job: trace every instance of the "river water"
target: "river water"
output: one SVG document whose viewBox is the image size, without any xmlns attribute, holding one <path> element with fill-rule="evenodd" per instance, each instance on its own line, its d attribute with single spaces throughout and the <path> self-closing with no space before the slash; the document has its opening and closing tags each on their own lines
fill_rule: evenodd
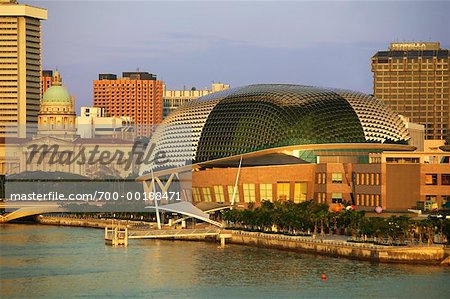
<svg viewBox="0 0 450 299">
<path fill-rule="evenodd" d="M 20 224 L 0 225 L 0 298 L 63 298 L 122 297 L 163 298 L 316 298 L 450 298 L 450 271 L 449 267 L 381 264 L 320 256 L 277 250 L 249 247 L 229 244 L 224 249 L 213 243 L 152 240 L 132 240 L 127 248 L 114 248 L 104 245 L 103 231 L 94 229 Z M 322 282 L 321 273 L 326 273 L 328 279 Z"/>
</svg>

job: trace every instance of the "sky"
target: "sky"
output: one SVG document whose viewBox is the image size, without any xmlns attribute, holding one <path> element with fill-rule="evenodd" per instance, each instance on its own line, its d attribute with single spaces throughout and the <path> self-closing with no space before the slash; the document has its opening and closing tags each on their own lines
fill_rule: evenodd
<svg viewBox="0 0 450 299">
<path fill-rule="evenodd" d="M 372 75 L 370 69 L 370 57 L 379 50 L 387 49 L 391 41 L 440 41 L 443 48 L 450 48 L 450 2 L 412 1 L 293 1 L 289 2 L 277 1 L 163 1 L 24 1 L 20 2 L 48 9 L 48 20 L 43 21 L 43 69 L 53 69 L 58 68 L 70 93 L 76 96 L 77 112 L 80 106 L 92 105 L 92 81 L 96 79 L 99 73 L 115 73 L 119 75 L 124 71 L 147 71 L 155 74 L 166 83 L 168 89 L 197 88 L 210 87 L 212 81 L 228 83 L 233 87 L 258 83 L 289 83 L 350 89 L 370 93 L 372 89 Z"/>
</svg>

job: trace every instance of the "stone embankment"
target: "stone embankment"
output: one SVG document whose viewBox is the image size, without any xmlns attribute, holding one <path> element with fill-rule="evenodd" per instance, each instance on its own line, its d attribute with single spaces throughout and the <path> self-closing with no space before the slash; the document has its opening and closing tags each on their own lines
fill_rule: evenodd
<svg viewBox="0 0 450 299">
<path fill-rule="evenodd" d="M 338 240 L 322 240 L 305 237 L 287 236 L 254 232 L 232 231 L 232 236 L 229 243 L 270 248 L 286 249 L 331 256 L 365 260 L 376 262 L 405 263 L 430 264 L 441 264 L 444 260 L 448 259 L 449 254 L 442 245 L 424 246 L 412 246 L 410 247 L 373 245 L 358 243 L 354 243 Z"/>
</svg>

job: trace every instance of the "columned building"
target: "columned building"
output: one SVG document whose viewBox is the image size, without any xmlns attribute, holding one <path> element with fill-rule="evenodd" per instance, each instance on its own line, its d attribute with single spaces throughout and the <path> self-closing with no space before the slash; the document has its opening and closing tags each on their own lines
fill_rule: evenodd
<svg viewBox="0 0 450 299">
<path fill-rule="evenodd" d="M 27 133 L 26 125 L 37 125 L 40 102 L 41 50 L 41 27 L 40 20 L 47 20 L 47 13 L 45 9 L 24 5 L 19 5 L 15 0 L 0 0 L 0 137 L 25 137 Z"/>
<path fill-rule="evenodd" d="M 58 71 L 55 71 L 52 86 L 44 93 L 39 113 L 38 132 L 41 135 L 64 136 L 69 138 L 73 138 L 76 132 L 76 115 L 73 101 L 66 88 L 62 85 L 62 81 Z"/>
</svg>

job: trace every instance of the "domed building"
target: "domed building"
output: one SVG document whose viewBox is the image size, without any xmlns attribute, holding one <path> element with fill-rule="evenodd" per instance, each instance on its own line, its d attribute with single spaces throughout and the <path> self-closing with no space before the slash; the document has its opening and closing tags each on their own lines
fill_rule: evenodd
<svg viewBox="0 0 450 299">
<path fill-rule="evenodd" d="M 55 71 L 52 86 L 46 90 L 41 101 L 40 110 L 38 116 L 38 135 L 49 135 L 64 136 L 72 139 L 76 132 L 75 119 L 76 121 L 76 114 L 72 98 L 66 88 L 62 85 L 62 81 L 58 71 Z"/>
<path fill-rule="evenodd" d="M 166 118 L 155 133 L 152 140 L 156 145 L 156 151 L 163 151 L 170 156 L 170 160 L 178 167 L 186 163 L 202 162 L 270 149 L 294 146 L 337 144 L 373 144 L 384 145 L 388 148 L 392 145 L 406 145 L 410 137 L 405 125 L 399 116 L 374 97 L 357 92 L 298 85 L 276 84 L 261 84 L 236 88 L 211 94 L 190 102 L 176 110 Z M 316 158 L 310 150 L 299 152 L 300 158 L 313 162 Z M 173 147 L 174 143 L 178 145 L 176 151 Z"/>
<path fill-rule="evenodd" d="M 288 200 L 298 203 L 308 200 L 331 204 L 350 202 L 360 208 L 371 212 L 378 206 L 385 210 L 405 210 L 423 206 L 439 206 L 450 199 L 450 185 L 446 185 L 448 181 L 449 155 L 444 152 L 428 154 L 415 151 L 416 147 L 409 144 L 411 136 L 405 123 L 400 116 L 375 97 L 355 91 L 287 84 L 259 84 L 235 88 L 201 97 L 185 104 L 169 114 L 152 136 L 146 155 L 148 163 L 141 164 L 139 180 L 144 182 L 144 188 L 155 188 L 155 180 L 161 185 L 161 179 L 171 185 L 175 176 L 181 184 L 191 185 L 192 189 L 183 187 L 184 197 L 196 205 L 227 204 L 238 207 L 257 206 L 263 201 L 281 201 Z M 440 184 L 430 193 L 430 182 Z"/>
</svg>

